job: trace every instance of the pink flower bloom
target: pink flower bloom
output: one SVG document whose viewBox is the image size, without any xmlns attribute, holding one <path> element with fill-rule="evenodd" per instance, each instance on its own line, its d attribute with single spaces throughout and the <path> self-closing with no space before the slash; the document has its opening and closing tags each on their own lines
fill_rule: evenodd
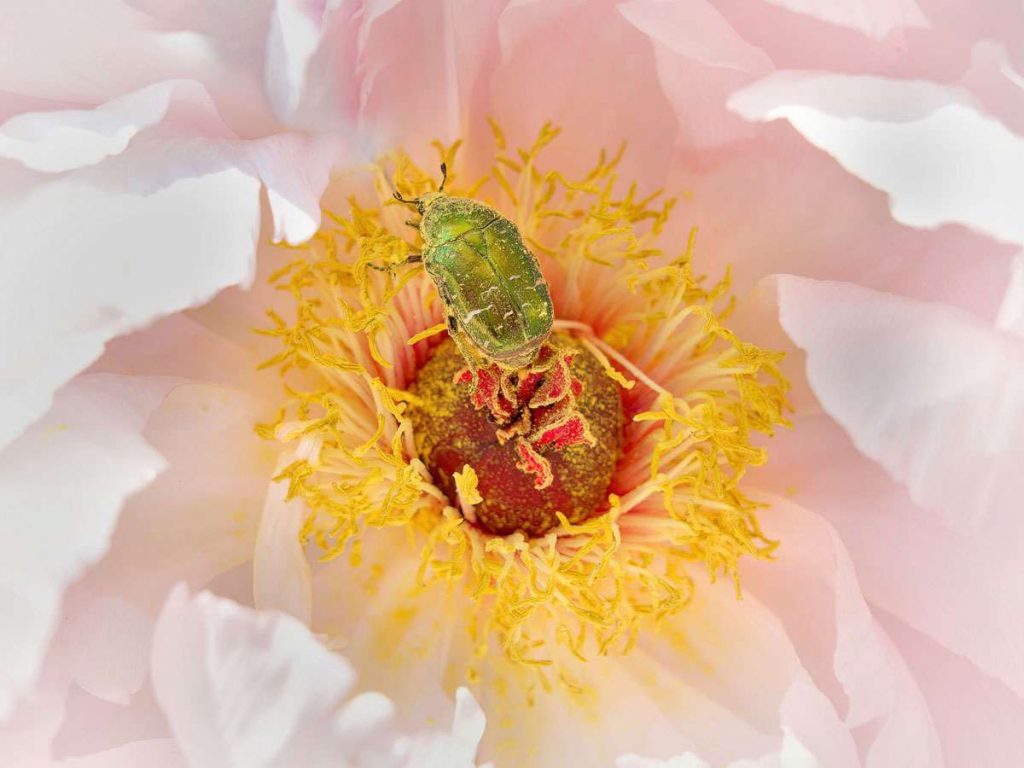
<svg viewBox="0 0 1024 768">
<path fill-rule="evenodd" d="M 83 5 L 10 1 L 0 33 L 0 570 L 0 763 L 15 766 L 520 766 L 1003 766 L 1016 764 L 1024 706 L 1020 503 L 1024 490 L 1024 16 L 1019 3 L 859 2 L 419 2 L 323 3 L 283 0 L 238 3 L 104 0 Z M 285 399 L 279 378 L 256 367 L 284 347 L 252 329 L 268 327 L 267 308 L 295 325 L 296 302 L 358 290 L 340 282 L 275 290 L 268 278 L 293 258 L 308 266 L 330 239 L 345 270 L 375 251 L 355 236 L 350 252 L 332 217 L 375 224 L 391 248 L 407 212 L 379 206 L 372 162 L 403 148 L 428 173 L 437 166 L 431 140 L 464 142 L 452 167 L 461 190 L 492 167 L 491 117 L 506 134 L 510 161 L 549 119 L 562 129 L 536 166 L 581 179 L 602 149 L 627 141 L 612 198 L 664 189 L 679 201 L 632 268 L 576 261 L 553 239 L 599 219 L 534 220 L 536 197 L 480 188 L 526 235 L 536 233 L 561 330 L 606 352 L 619 375 L 639 382 L 622 400 L 629 418 L 696 395 L 718 404 L 716 428 L 731 435 L 728 482 L 675 514 L 665 485 L 694 468 L 641 421 L 627 424 L 611 514 L 551 532 L 555 587 L 521 567 L 541 539 L 489 536 L 463 521 L 490 492 L 480 465 L 459 473 L 458 510 L 427 475 L 390 476 L 416 464 L 416 441 L 387 403 L 414 381 L 439 339 L 407 340 L 446 320 L 425 277 L 356 322 L 335 305 L 319 342 L 370 372 L 362 383 L 339 383 L 332 457 L 316 418 Z M 690 264 L 713 285 L 730 267 L 736 306 L 717 339 L 783 351 L 792 413 L 753 408 L 752 402 L 781 404 L 781 388 L 751 401 L 754 374 L 729 357 L 704 359 L 702 294 L 680 277 L 686 301 L 665 292 L 630 293 L 630 282 L 684 251 L 691 228 L 698 228 Z M 411 524 L 427 506 L 450 523 L 445 545 L 467 544 L 461 580 L 419 587 L 425 542 L 440 530 Z M 629 597 L 687 588 L 656 627 L 634 605 L 589 611 L 590 586 L 619 567 Z M 325 497 L 355 488 L 367 510 L 410 509 L 374 523 Z M 291 346 L 311 388 L 331 375 L 309 363 L 321 345 Z M 627 638 L 635 620 L 635 638 L 597 654 L 572 632 Z M 523 672 L 524 647 L 557 655 L 551 670 Z M 643 337 L 616 324 L 655 316 L 664 324 Z M 754 415 L 765 433 L 783 416 L 793 423 L 768 441 L 755 436 Z M 413 492 L 403 508 L 374 495 L 388 488 Z M 611 238 L 596 253 L 615 261 L 630 245 Z M 398 462 L 363 457 L 393 439 Z M 674 578 L 646 565 L 687 558 Z M 319 474 L 295 480 L 297 459 Z M 350 195 L 373 212 L 352 213 Z"/>
</svg>

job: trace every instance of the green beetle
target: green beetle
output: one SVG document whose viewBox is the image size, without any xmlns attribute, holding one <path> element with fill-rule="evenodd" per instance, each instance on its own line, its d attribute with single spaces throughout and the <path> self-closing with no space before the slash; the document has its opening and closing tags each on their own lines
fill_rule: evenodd
<svg viewBox="0 0 1024 768">
<path fill-rule="evenodd" d="M 394 192 L 396 200 L 416 207 L 421 216 L 418 226 L 424 245 L 423 253 L 408 258 L 408 263 L 421 261 L 434 283 L 445 306 L 451 335 L 458 342 L 460 329 L 483 356 L 508 368 L 520 368 L 530 365 L 551 331 L 554 315 L 549 290 L 536 258 L 526 247 L 515 224 L 490 207 L 476 200 L 449 196 L 443 192 L 448 170 L 442 163 L 442 183 L 437 191 L 409 200 Z"/>
</svg>

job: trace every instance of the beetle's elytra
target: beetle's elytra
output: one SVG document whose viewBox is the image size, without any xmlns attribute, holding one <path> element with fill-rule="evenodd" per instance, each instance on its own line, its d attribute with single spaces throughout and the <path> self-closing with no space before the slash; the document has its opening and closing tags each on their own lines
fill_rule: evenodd
<svg viewBox="0 0 1024 768">
<path fill-rule="evenodd" d="M 395 192 L 396 200 L 415 205 L 422 217 L 418 227 L 425 247 L 421 255 L 411 257 L 410 261 L 421 261 L 434 283 L 445 306 L 450 330 L 457 339 L 461 331 L 483 356 L 506 367 L 517 368 L 529 365 L 550 333 L 553 320 L 553 309 L 549 291 L 536 258 L 524 244 L 516 225 L 492 208 L 476 200 L 445 195 L 443 180 L 439 190 L 408 201 Z M 446 167 L 442 164 L 442 174 L 446 179 Z"/>
</svg>

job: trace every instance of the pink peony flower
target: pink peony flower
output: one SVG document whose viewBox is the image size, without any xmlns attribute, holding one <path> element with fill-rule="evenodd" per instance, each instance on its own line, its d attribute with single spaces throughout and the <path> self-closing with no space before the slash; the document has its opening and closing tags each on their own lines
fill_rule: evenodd
<svg viewBox="0 0 1024 768">
<path fill-rule="evenodd" d="M 1018 2 L 667 2 L 189 2 L 106 0 L 81 5 L 10 1 L 0 30 L 0 468 L 0 756 L 5 766 L 687 766 L 1004 766 L 1017 764 L 1024 703 L 1020 559 L 1024 450 L 1024 14 Z M 555 475 L 544 491 L 484 443 L 458 440 L 478 411 L 447 412 L 459 384 L 423 371 L 442 362 L 447 321 L 432 282 L 413 265 L 386 272 L 420 245 L 389 185 L 410 196 L 436 189 L 442 157 L 451 167 L 450 192 L 488 201 L 522 230 L 552 290 L 557 347 L 574 359 L 562 383 L 578 380 L 577 403 L 599 447 L 621 432 L 612 462 L 565 467 L 594 449 L 536 447 Z M 603 401 L 587 403 L 600 390 L 622 405 L 622 431 Z"/>
</svg>

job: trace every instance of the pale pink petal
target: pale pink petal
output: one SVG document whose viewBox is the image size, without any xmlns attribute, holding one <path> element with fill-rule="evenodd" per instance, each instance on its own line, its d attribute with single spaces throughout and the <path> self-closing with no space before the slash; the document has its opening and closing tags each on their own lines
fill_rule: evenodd
<svg viewBox="0 0 1024 768">
<path fill-rule="evenodd" d="M 966 103 L 964 94 L 956 89 L 944 91 L 932 84 L 853 76 L 793 72 L 776 74 L 733 95 L 729 105 L 750 120 L 787 119 L 807 140 L 832 155 L 848 171 L 889 194 L 892 213 L 897 220 L 912 226 L 927 228 L 950 222 L 961 223 L 1008 242 L 1024 243 L 1024 217 L 1020 216 L 1018 201 L 1024 197 L 1024 140 L 1009 131 L 1003 124 Z"/>
<path fill-rule="evenodd" d="M 895 31 L 911 28 L 928 28 L 928 22 L 915 0 L 764 0 L 794 12 L 804 14 L 828 23 L 851 28 L 871 37 L 882 40 Z"/>
<path fill-rule="evenodd" d="M 742 37 L 767 52 L 778 68 L 868 74 L 951 83 L 959 80 L 970 63 L 972 49 L 979 40 L 991 40 L 1004 45 L 1011 51 L 1018 50 L 1024 29 L 1024 21 L 1017 0 L 993 0 L 984 4 L 949 2 L 945 0 L 913 0 L 927 21 L 927 30 L 916 27 L 892 28 L 884 38 L 873 37 L 852 26 L 841 26 L 786 7 L 791 0 L 748 2 L 741 0 L 716 0 L 716 7 Z M 883 3 L 879 0 L 844 2 L 829 3 L 833 16 L 852 16 L 862 9 L 870 8 L 894 21 L 909 4 L 898 0 Z M 792 0 L 802 7 L 818 0 Z"/>
<path fill-rule="evenodd" d="M 0 453 L 0 506 L 7 511 L 0 519 L 5 552 L 0 570 L 6 627 L 0 658 L 0 719 L 10 715 L 15 697 L 32 683 L 58 618 L 63 588 L 106 551 L 117 514 L 126 498 L 152 481 L 165 466 L 164 459 L 146 443 L 140 434 L 148 416 L 167 390 L 166 382 L 132 387 L 121 377 L 99 375 L 82 378 L 62 390 L 48 416 Z"/>
<path fill-rule="evenodd" d="M 868 604 L 882 608 L 1005 684 L 1019 696 L 1024 694 L 1024 668 L 1019 651 L 1023 630 L 1019 613 L 1006 607 L 1024 604 L 1024 583 L 1020 580 L 1016 545 L 1008 544 L 1002 528 L 973 534 L 953 531 L 936 515 L 915 505 L 904 488 L 892 481 L 880 467 L 856 451 L 840 427 L 821 414 L 800 417 L 793 431 L 780 434 L 772 443 L 772 471 L 757 471 L 752 482 L 780 493 L 795 493 L 800 502 L 817 510 L 838 530 L 855 566 Z"/>
<path fill-rule="evenodd" d="M 1018 135 L 1024 134 L 1024 76 L 1015 68 L 1008 55 L 1006 45 L 990 40 L 981 40 L 974 45 L 971 52 L 971 66 L 956 83 L 970 91 L 987 113 L 999 120 Z"/>
<path fill-rule="evenodd" d="M 90 594 L 83 589 L 68 593 L 60 632 L 68 638 L 66 663 L 72 679 L 80 688 L 94 696 L 117 704 L 128 705 L 131 694 L 141 689 L 148 675 L 148 650 L 152 629 L 152 618 L 140 609 L 114 596 Z"/>
<path fill-rule="evenodd" d="M 287 488 L 283 483 L 273 483 L 268 489 L 254 552 L 253 590 L 256 607 L 263 609 L 276 609 L 292 615 L 307 625 L 311 622 L 313 603 L 310 568 L 299 535 L 309 509 L 301 499 L 284 500 Z"/>
<path fill-rule="evenodd" d="M 880 621 L 901 651 L 928 702 L 929 709 L 935 721 L 946 764 L 950 768 L 971 768 L 975 766 L 1010 766 L 1020 759 L 1020 729 L 1024 719 L 1024 700 L 999 681 L 982 672 L 961 656 L 950 651 L 883 611 L 879 613 Z"/>
<path fill-rule="evenodd" d="M 338 135 L 330 135 L 309 137 L 291 133 L 272 136 L 242 145 L 240 165 L 245 168 L 250 166 L 266 187 L 274 224 L 272 239 L 277 242 L 296 244 L 306 241 L 319 229 L 321 219 L 320 198 L 329 181 L 331 169 L 340 158 L 347 145 Z"/>
<path fill-rule="evenodd" d="M 892 476 L 906 486 L 912 499 L 921 507 L 934 511 L 951 529 L 1024 543 L 1024 529 L 1016 512 L 1024 487 L 1020 466 L 1024 465 L 1024 348 L 1019 339 L 1000 334 L 963 313 L 945 307 L 875 292 L 852 285 L 779 277 L 780 323 L 796 344 L 807 352 L 807 378 L 824 408 L 844 427 L 860 450 L 883 465 Z"/>
<path fill-rule="evenodd" d="M 1024 250 L 1022 250 L 1015 260 L 1013 269 L 996 323 L 997 327 L 1008 332 L 1024 337 Z"/>
<path fill-rule="evenodd" d="M 767 275 L 782 272 L 829 280 L 845 280 L 878 289 L 960 306 L 991 322 L 996 318 L 1019 247 L 996 243 L 959 225 L 947 225 L 933 231 L 911 229 L 892 220 L 885 195 L 844 171 L 833 159 L 807 143 L 788 125 L 770 124 L 755 139 L 716 159 L 710 167 L 699 150 L 686 155 L 684 163 L 674 168 L 668 188 L 689 190 L 677 207 L 679 224 L 683 227 L 674 240 L 667 239 L 670 254 L 677 251 L 671 244 L 685 242 L 686 228 L 697 226 L 695 260 L 716 276 L 730 264 L 741 312 L 747 302 L 745 294 Z"/>
<path fill-rule="evenodd" d="M 461 687 L 456 690 L 456 701 L 451 734 L 438 733 L 416 738 L 411 746 L 409 757 L 403 764 L 403 768 L 475 768 L 476 764 L 475 758 L 479 743 L 484 733 L 486 721 L 483 711 L 467 688 Z"/>
<path fill-rule="evenodd" d="M 73 757 L 110 749 L 123 742 L 169 735 L 169 730 L 148 686 L 150 643 L 156 617 L 171 585 L 184 578 L 197 589 L 205 586 L 247 602 L 252 600 L 251 558 L 268 475 L 272 470 L 276 451 L 253 432 L 253 424 L 273 409 L 244 393 L 222 387 L 198 384 L 178 384 L 150 416 L 142 434 L 166 459 L 169 466 L 161 477 L 126 503 L 109 551 L 64 597 L 64 618 L 50 647 L 45 675 L 55 694 L 66 698 L 64 721 L 52 744 L 56 758 Z M 221 356 L 221 365 L 232 366 L 231 356 Z"/>
<path fill-rule="evenodd" d="M 660 760 L 640 757 L 636 755 L 623 755 L 616 760 L 616 768 L 709 768 L 708 764 L 698 756 L 690 752 L 665 760 Z"/>
<path fill-rule="evenodd" d="M 869 766 L 908 765 L 930 766 L 941 752 L 927 707 L 906 666 L 868 609 L 843 541 L 824 519 L 783 498 L 763 497 L 772 506 L 762 515 L 762 522 L 781 543 L 775 562 L 750 562 L 743 575 L 747 590 L 761 599 L 778 615 L 820 691 L 828 693 Z M 840 765 L 841 753 L 827 754 L 828 745 L 842 745 L 840 734 L 821 745 L 818 740 L 827 732 L 821 727 L 800 727 L 802 712 L 795 699 L 784 724 L 827 765 Z M 804 702 L 817 693 L 817 689 L 800 697 Z"/>
<path fill-rule="evenodd" d="M 620 169 L 622 178 L 643 180 L 651 190 L 660 186 L 679 131 L 676 111 L 658 79 L 658 66 L 650 38 L 611 5 L 595 5 L 567 0 L 510 2 L 498 21 L 501 61 L 490 80 L 487 111 L 499 121 L 516 147 L 530 144 L 542 124 L 550 120 L 563 129 L 563 136 L 545 151 L 545 162 L 572 177 L 589 170 L 602 148 L 614 152 L 623 140 L 630 144 Z"/>
<path fill-rule="evenodd" d="M 662 0 L 631 0 L 618 5 L 619 12 L 640 30 L 649 35 L 655 46 L 658 76 L 665 94 L 675 109 L 681 133 L 677 141 L 699 146 L 715 146 L 751 136 L 757 131 L 724 109 L 726 98 L 730 92 L 773 70 L 773 63 L 763 52 L 742 39 L 714 7 L 706 2 L 673 3 Z"/>
<path fill-rule="evenodd" d="M 216 332 L 203 323 L 191 312 L 175 314 L 158 320 L 144 330 L 116 338 L 108 342 L 102 356 L 90 370 L 144 377 L 173 377 L 197 383 L 214 384 L 262 397 L 270 402 L 280 394 L 280 380 L 277 376 L 257 371 L 257 365 L 272 354 L 268 350 L 262 358 L 252 347 L 261 339 L 247 327 L 245 337 L 235 340 Z M 226 290 L 198 312 L 214 311 L 230 295 Z M 252 321 L 255 328 L 261 313 L 254 311 Z"/>
<path fill-rule="evenodd" d="M 778 752 L 755 759 L 741 759 L 730 763 L 724 768 L 818 768 L 823 764 L 795 738 L 790 730 L 784 729 L 782 747 Z M 630 754 L 621 756 L 615 763 L 616 768 L 711 768 L 709 764 L 694 753 L 689 752 L 664 760 L 649 759 Z"/>
<path fill-rule="evenodd" d="M 362 78 L 359 101 L 359 116 L 363 139 L 370 156 L 391 150 L 398 145 L 406 147 L 414 157 L 433 160 L 436 156 L 428 145 L 433 138 L 449 142 L 459 138 L 467 139 L 485 127 L 486 109 L 479 100 L 485 74 L 493 68 L 496 51 L 495 24 L 507 0 L 489 0 L 468 4 L 439 0 L 408 1 L 380 0 L 368 4 L 358 32 L 359 67 Z M 399 38 L 407 43 L 396 47 Z M 410 126 L 416 127 L 410 137 Z"/>
<path fill-rule="evenodd" d="M 277 455 L 274 446 L 254 433 L 254 424 L 273 413 L 271 405 L 234 389 L 202 384 L 181 384 L 173 389 L 145 426 L 144 436 L 168 460 L 168 472 L 126 504 L 115 532 L 110 552 L 89 573 L 84 584 L 96 594 L 116 596 L 155 617 L 168 590 L 179 580 L 198 590 L 219 576 L 251 561 L 267 485 Z"/>
<path fill-rule="evenodd" d="M 69 758 L 52 763 L 52 768 L 137 768 L 142 765 L 148 768 L 184 768 L 188 765 L 173 739 L 166 738 L 135 741 L 101 752 L 82 757 Z"/>
<path fill-rule="evenodd" d="M 163 44 L 163 36 L 153 30 L 147 16 L 121 0 L 98 0 L 88 6 L 68 6 L 58 0 L 13 0 L 5 4 L 5 22 L 0 29 L 0 90 L 80 105 L 98 103 L 166 77 L 167 68 L 173 64 L 175 50 Z M 109 52 L 114 40 L 117 44 L 117 56 Z"/>
</svg>

